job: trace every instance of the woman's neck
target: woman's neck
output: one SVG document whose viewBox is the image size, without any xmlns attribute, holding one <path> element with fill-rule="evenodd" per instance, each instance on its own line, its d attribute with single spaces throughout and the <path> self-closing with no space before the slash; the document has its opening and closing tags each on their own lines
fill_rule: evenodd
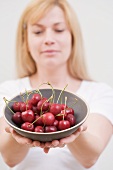
<svg viewBox="0 0 113 170">
<path fill-rule="evenodd" d="M 33 88 L 35 89 L 36 88 L 43 83 L 45 83 L 50 82 L 53 87 L 53 88 L 62 89 L 68 84 L 68 87 L 66 89 L 72 92 L 74 92 L 79 89 L 81 82 L 81 81 L 74 78 L 70 76 L 67 70 L 64 71 L 64 69 L 58 69 L 58 68 L 55 70 L 56 69 L 52 70 L 43 70 L 45 69 L 41 70 L 39 69 L 37 73 L 36 73 L 30 77 L 30 83 L 32 87 Z M 40 88 L 49 88 L 49 86 L 45 84 Z"/>
<path fill-rule="evenodd" d="M 57 87 L 65 84 L 69 82 L 68 81 L 71 77 L 66 69 L 65 70 L 64 72 L 63 69 L 58 68 L 53 70 L 42 69 L 44 70 L 39 69 L 37 73 L 34 74 L 31 78 L 31 84 L 37 85 L 35 84 L 38 84 L 39 85 L 46 82 L 50 82 L 52 85 Z"/>
</svg>

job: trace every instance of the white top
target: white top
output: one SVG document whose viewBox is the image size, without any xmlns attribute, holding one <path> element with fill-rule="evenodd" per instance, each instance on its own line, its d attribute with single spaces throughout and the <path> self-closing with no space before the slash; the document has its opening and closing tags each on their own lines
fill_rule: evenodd
<svg viewBox="0 0 113 170">
<path fill-rule="evenodd" d="M 41 148 L 35 147 L 30 149 L 29 152 L 24 160 L 14 168 L 10 168 L 13 170 L 46 170 L 75 170 L 85 170 L 73 157 L 65 145 L 65 147 L 63 148 L 54 148 L 50 149 L 49 153 L 47 154 L 44 153 Z M 113 125 L 113 89 L 104 83 L 95 82 L 89 81 L 83 81 L 80 87 L 76 93 L 76 94 L 80 96 L 88 103 L 90 110 L 91 113 L 97 113 L 101 114 L 107 118 Z M 4 115 L 3 114 L 3 110 L 5 103 L 2 98 L 5 97 L 9 100 L 15 96 L 16 95 L 21 93 L 19 92 L 24 92 L 26 88 L 26 90 L 30 90 L 32 89 L 28 77 L 20 79 L 5 82 L 0 85 L 0 116 Z M 96 165 L 89 169 L 90 170 L 95 170 Z"/>
</svg>

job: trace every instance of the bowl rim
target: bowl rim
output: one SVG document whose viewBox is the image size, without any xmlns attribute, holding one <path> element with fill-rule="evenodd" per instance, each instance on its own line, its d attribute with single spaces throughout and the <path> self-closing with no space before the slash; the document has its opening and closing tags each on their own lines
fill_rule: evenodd
<svg viewBox="0 0 113 170">
<path fill-rule="evenodd" d="M 3 109 L 4 113 L 4 115 L 3 116 L 7 123 L 13 128 L 19 131 L 29 133 L 27 134 L 42 135 L 47 135 L 58 134 L 59 132 L 62 133 L 67 132 L 65 131 L 71 130 L 78 127 L 84 123 L 88 117 L 90 112 L 89 106 L 85 99 L 79 95 L 71 92 L 67 90 L 64 91 L 67 92 L 76 96 L 82 100 L 85 104 L 87 108 L 87 113 L 83 120 L 77 124 L 76 124 L 73 126 L 67 129 L 53 132 L 48 132 L 46 133 L 42 132 L 44 133 L 41 132 L 37 133 L 39 132 L 35 132 L 24 130 L 16 126 L 11 124 L 7 119 L 5 115 L 5 112 L 6 104 Z M 11 100 L 17 96 L 21 95 L 19 94 L 16 95 L 9 100 Z M 41 90 L 52 90 L 48 88 L 49 89 L 38 89 Z M 29 91 L 34 91 L 37 89 L 32 89 L 34 90 L 26 90 Z M 53 89 L 56 90 L 62 90 L 60 89 Z M 26 92 L 22 92 L 21 94 L 24 93 Z"/>
</svg>

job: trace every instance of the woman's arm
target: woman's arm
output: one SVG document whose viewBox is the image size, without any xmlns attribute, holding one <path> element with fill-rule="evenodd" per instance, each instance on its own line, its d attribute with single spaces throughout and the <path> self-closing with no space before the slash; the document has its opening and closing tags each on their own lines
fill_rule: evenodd
<svg viewBox="0 0 113 170">
<path fill-rule="evenodd" d="M 13 129 L 8 126 L 3 117 L 1 118 L 0 119 L 0 137 L 2 140 L 2 142 L 0 142 L 0 152 L 4 160 L 8 166 L 13 167 L 24 159 L 29 150 L 29 145 L 27 145 L 27 143 L 31 143 L 32 141 L 26 138 L 22 137 L 19 135 L 16 136 L 16 134 L 13 130 Z M 20 140 L 20 143 L 19 143 L 14 139 Z M 15 135 L 15 139 L 11 136 L 14 134 Z M 7 131 L 7 132 L 6 132 L 5 128 L 6 130 L 7 128 Z M 9 132 L 10 133 L 6 133 L 8 132 Z M 25 144 L 26 143 L 26 146 Z"/>
<path fill-rule="evenodd" d="M 110 139 L 112 135 L 113 131 L 113 127 L 111 123 L 108 119 L 103 116 L 102 116 L 99 114 L 90 114 L 86 122 L 74 133 L 68 137 L 62 139 L 58 141 L 59 140 L 53 140 L 55 141 L 45 143 L 43 146 L 45 152 L 48 153 L 50 148 L 53 147 L 60 147 L 64 146 L 65 143 L 73 155 L 80 163 L 82 165 L 86 168 L 89 168 L 95 164 L 103 150 L 104 150 Z M 34 144 L 35 146 L 40 144 L 38 144 L 35 140 Z"/>
<path fill-rule="evenodd" d="M 81 133 L 79 137 L 75 140 L 67 145 L 69 149 L 74 156 L 84 167 L 89 168 L 95 163 L 106 146 L 110 139 L 112 135 L 113 131 L 113 127 L 109 120 L 108 121 L 105 117 L 98 114 L 90 114 L 89 117 L 86 122 L 87 126 L 87 130 Z M 61 142 L 65 143 L 70 141 L 65 141 L 69 139 L 62 139 Z"/>
</svg>

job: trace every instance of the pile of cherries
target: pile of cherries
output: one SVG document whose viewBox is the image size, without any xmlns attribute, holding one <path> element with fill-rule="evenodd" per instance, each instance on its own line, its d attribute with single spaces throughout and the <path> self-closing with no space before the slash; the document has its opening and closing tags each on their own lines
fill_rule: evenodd
<svg viewBox="0 0 113 170">
<path fill-rule="evenodd" d="M 17 124 L 20 128 L 28 131 L 44 133 L 53 132 L 64 130 L 69 128 L 75 125 L 76 121 L 74 114 L 74 110 L 70 107 L 67 106 L 65 102 L 65 104 L 61 104 L 53 102 L 51 96 L 49 99 L 45 97 L 38 93 L 33 93 L 32 97 L 27 99 L 26 101 L 13 102 L 12 107 L 10 110 L 13 112 L 12 118 L 13 122 Z M 50 101 L 51 99 L 51 103 Z"/>
</svg>

